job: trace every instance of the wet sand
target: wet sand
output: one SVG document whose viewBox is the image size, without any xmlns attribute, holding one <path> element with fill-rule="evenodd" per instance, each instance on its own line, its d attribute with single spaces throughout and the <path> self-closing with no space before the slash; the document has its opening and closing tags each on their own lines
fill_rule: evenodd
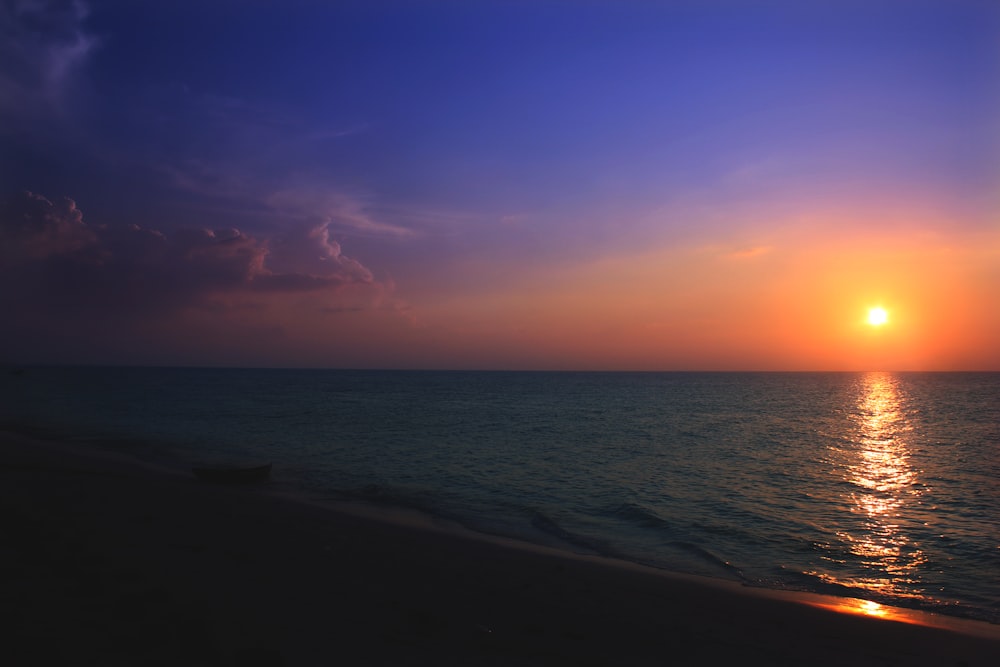
<svg viewBox="0 0 1000 667">
<path fill-rule="evenodd" d="M 210 485 L 192 478 L 9 434 L 0 434 L 0 566 L 3 572 L 0 621 L 9 640 L 0 645 L 0 660 L 11 665 L 642 665 L 698 664 L 877 665 L 1000 665 L 1000 626 L 911 614 L 902 622 L 844 613 L 816 605 L 832 600 L 811 596 L 778 594 L 599 559 L 575 556 L 351 513 L 270 496 L 259 488 Z"/>
</svg>

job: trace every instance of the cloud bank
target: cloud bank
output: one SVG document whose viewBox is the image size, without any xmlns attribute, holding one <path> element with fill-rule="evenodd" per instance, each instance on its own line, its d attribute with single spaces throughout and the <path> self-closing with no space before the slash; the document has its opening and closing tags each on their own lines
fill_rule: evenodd
<svg viewBox="0 0 1000 667">
<path fill-rule="evenodd" d="M 344 255 L 325 226 L 294 229 L 275 239 L 256 239 L 236 229 L 180 229 L 169 234 L 135 224 L 122 228 L 88 224 L 72 199 L 64 198 L 54 201 L 32 192 L 21 192 L 0 205 L 0 276 L 6 284 L 4 301 L 33 309 L 120 314 L 169 310 L 215 303 L 220 299 L 278 293 L 322 294 L 325 308 L 335 305 L 339 294 L 351 286 L 374 286 L 373 274 L 359 262 Z M 270 266 L 273 244 L 283 269 L 279 272 Z"/>
</svg>

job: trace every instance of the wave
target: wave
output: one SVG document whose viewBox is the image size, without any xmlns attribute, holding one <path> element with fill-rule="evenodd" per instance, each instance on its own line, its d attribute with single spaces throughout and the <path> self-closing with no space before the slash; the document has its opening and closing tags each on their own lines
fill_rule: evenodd
<svg viewBox="0 0 1000 667">
<path fill-rule="evenodd" d="M 690 542 L 677 540 L 667 544 L 677 549 L 694 555 L 700 560 L 705 562 L 735 577 L 743 583 L 749 584 L 753 582 L 746 576 L 741 568 L 733 565 L 728 561 L 716 555 L 707 549 L 697 544 Z"/>
<path fill-rule="evenodd" d="M 661 529 L 670 530 L 672 527 L 670 523 L 653 512 L 639 505 L 629 502 L 621 504 L 612 511 L 613 515 L 624 519 L 630 523 L 637 525 L 643 528 Z"/>
<path fill-rule="evenodd" d="M 614 558 L 622 558 L 622 555 L 603 541 L 568 531 L 551 518 L 539 511 L 534 510 L 531 517 L 531 525 L 536 529 L 549 536 L 554 537 L 564 543 L 596 554 Z"/>
</svg>

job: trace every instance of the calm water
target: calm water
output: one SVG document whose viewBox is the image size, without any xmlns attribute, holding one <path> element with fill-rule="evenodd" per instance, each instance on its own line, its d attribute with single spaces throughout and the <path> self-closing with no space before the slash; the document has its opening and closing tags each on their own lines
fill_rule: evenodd
<svg viewBox="0 0 1000 667">
<path fill-rule="evenodd" d="M 599 553 L 675 570 L 741 581 L 751 585 L 811 591 L 1000 622 L 1000 374 L 672 373 L 526 373 L 36 368 L 0 377 L 0 424 L 74 437 L 85 447 L 100 437 L 134 455 L 173 465 L 209 460 L 274 460 L 274 488 L 323 500 L 361 500 L 415 508 L 477 529 L 583 552 Z"/>
</svg>

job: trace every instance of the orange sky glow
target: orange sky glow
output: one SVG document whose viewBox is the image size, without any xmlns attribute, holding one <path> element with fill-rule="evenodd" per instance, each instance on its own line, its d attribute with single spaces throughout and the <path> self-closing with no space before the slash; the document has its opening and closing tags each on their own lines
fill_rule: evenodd
<svg viewBox="0 0 1000 667">
<path fill-rule="evenodd" d="M 9 316 L 0 331 L 0 362 L 469 369 L 744 370 L 1000 370 L 1000 5 L 964 0 L 922 2 L 748 3 L 550 2 L 254 3 L 237 11 L 223 2 L 202 16 L 198 2 L 152 14 L 123 3 L 28 3 L 5 19 L 13 64 L 0 63 L 0 174 L 0 309 Z M 865 321 L 873 307 L 885 308 L 889 321 L 876 328 Z"/>
<path fill-rule="evenodd" d="M 1000 355 L 992 341 L 1000 339 L 1000 317 L 988 305 L 997 298 L 998 238 L 970 238 L 962 246 L 933 239 L 853 237 L 839 240 L 817 234 L 747 250 L 722 244 L 653 250 L 577 264 L 518 272 L 517 280 L 467 293 L 435 294 L 433 301 L 412 303 L 417 323 L 399 334 L 398 345 L 414 345 L 433 366 L 435 360 L 456 359 L 461 366 L 621 369 L 936 370 L 999 368 Z M 889 311 L 889 323 L 876 329 L 867 323 L 868 309 L 878 305 Z"/>
</svg>

